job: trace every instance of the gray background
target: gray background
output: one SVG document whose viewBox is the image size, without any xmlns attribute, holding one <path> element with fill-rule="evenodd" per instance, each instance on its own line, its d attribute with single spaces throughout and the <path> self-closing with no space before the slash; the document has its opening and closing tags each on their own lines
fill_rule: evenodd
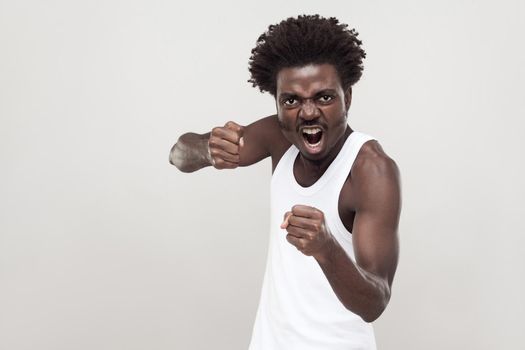
<svg viewBox="0 0 525 350">
<path fill-rule="evenodd" d="M 401 255 L 390 305 L 375 325 L 379 349 L 524 349 L 523 327 L 525 275 L 523 206 L 525 169 L 523 162 L 525 52 L 523 45 L 525 7 L 522 1 L 358 1 L 299 1 L 233 2 L 111 1 L 0 1 L 0 349 L 247 349 L 258 300 L 266 255 L 268 233 L 270 161 L 234 171 L 218 171 L 208 168 L 193 174 L 182 174 L 168 164 L 168 150 L 184 131 L 204 132 L 231 119 L 243 124 L 275 112 L 272 96 L 262 95 L 248 84 L 247 60 L 258 36 L 271 24 L 303 12 L 334 16 L 358 29 L 368 55 L 363 78 L 355 87 L 349 122 L 356 129 L 376 136 L 402 170 L 404 204 L 400 227 Z"/>
</svg>

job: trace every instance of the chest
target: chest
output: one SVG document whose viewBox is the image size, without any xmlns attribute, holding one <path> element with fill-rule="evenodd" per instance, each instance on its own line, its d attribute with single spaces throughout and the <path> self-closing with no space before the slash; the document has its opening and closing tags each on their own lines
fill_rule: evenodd
<svg viewBox="0 0 525 350">
<path fill-rule="evenodd" d="M 351 173 L 346 178 L 337 197 L 337 206 L 338 214 L 344 226 L 349 232 L 353 232 L 353 224 L 355 216 L 355 211 L 357 199 L 356 191 L 353 187 Z M 297 184 L 305 188 L 313 186 L 319 179 L 322 175 L 316 175 L 311 172 L 307 172 L 298 165 L 297 161 L 293 167 L 293 177 Z"/>
</svg>

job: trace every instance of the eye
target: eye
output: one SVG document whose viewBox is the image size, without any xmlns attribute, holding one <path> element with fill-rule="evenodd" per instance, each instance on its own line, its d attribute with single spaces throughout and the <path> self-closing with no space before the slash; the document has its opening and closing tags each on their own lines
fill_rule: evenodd
<svg viewBox="0 0 525 350">
<path fill-rule="evenodd" d="M 297 100 L 295 98 L 291 97 L 284 99 L 283 102 L 284 105 L 291 106 L 295 105 L 297 102 Z"/>
<path fill-rule="evenodd" d="M 322 102 L 326 103 L 327 102 L 331 102 L 329 101 L 333 100 L 333 96 L 329 95 L 323 95 L 319 97 L 319 100 Z"/>
</svg>

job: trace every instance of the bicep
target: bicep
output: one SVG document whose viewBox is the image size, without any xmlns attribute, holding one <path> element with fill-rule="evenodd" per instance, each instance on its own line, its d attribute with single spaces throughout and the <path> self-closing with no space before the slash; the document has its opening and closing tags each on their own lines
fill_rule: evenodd
<svg viewBox="0 0 525 350">
<path fill-rule="evenodd" d="M 397 167 L 393 161 L 388 158 L 373 161 L 359 169 L 358 192 L 359 204 L 356 210 L 353 228 L 353 241 L 356 264 L 365 270 L 387 280 L 390 286 L 393 279 L 397 265 L 399 249 L 398 237 L 397 233 L 401 204 L 399 173 Z"/>
</svg>

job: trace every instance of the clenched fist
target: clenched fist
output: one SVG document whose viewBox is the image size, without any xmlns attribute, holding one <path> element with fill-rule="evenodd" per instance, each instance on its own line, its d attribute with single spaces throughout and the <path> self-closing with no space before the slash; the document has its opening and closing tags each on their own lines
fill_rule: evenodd
<svg viewBox="0 0 525 350">
<path fill-rule="evenodd" d="M 229 121 L 222 127 L 215 127 L 211 132 L 208 142 L 208 147 L 210 159 L 213 166 L 217 169 L 232 169 L 239 166 L 240 158 L 240 150 L 243 145 L 243 135 L 244 127 L 235 123 L 236 122 Z"/>
<path fill-rule="evenodd" d="M 302 205 L 295 205 L 290 211 L 285 213 L 283 222 L 280 227 L 288 232 L 286 237 L 287 241 L 293 245 L 304 254 L 316 258 L 324 257 L 329 252 L 330 246 L 333 241 L 333 237 L 325 223 L 324 214 L 323 212 L 313 207 Z"/>
</svg>

